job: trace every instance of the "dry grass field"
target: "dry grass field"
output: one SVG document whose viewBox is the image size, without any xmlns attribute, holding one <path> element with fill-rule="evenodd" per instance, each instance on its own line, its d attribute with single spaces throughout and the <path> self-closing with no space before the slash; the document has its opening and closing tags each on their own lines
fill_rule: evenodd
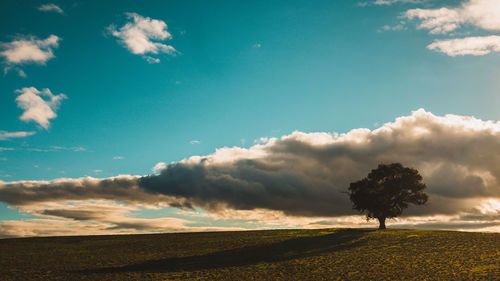
<svg viewBox="0 0 500 281">
<path fill-rule="evenodd" d="M 379 279 L 408 280 L 452 280 L 475 279 L 500 280 L 500 234 L 420 230 L 388 230 L 382 231 L 354 229 L 323 229 L 319 230 L 277 230 L 229 232 L 97 236 L 30 238 L 8 239 L 0 240 L 0 280 L 191 280 L 375 280 Z"/>
</svg>

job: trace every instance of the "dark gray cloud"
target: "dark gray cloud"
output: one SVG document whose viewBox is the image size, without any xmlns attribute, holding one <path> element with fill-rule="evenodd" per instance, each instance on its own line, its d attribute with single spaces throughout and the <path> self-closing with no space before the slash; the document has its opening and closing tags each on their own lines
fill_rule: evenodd
<svg viewBox="0 0 500 281">
<path fill-rule="evenodd" d="M 406 214 L 413 215 L 453 214 L 470 210 L 487 198 L 500 199 L 500 123 L 455 115 L 437 116 L 419 109 L 409 116 L 401 117 L 374 130 L 356 129 L 345 134 L 311 133 L 296 132 L 278 139 L 269 139 L 248 149 L 235 147 L 219 149 L 213 154 L 202 157 L 198 156 L 168 165 L 157 174 L 138 177 L 126 176 L 104 179 L 63 179 L 47 182 L 0 182 L 0 200 L 13 205 L 19 206 L 46 202 L 105 199 L 135 204 L 154 204 L 163 203 L 178 207 L 199 207 L 212 212 L 228 208 L 240 210 L 250 210 L 258 208 L 282 211 L 288 215 L 313 216 L 338 216 L 355 214 L 345 193 L 349 183 L 363 177 L 380 163 L 400 162 L 404 165 L 416 168 L 423 174 L 431 198 L 427 206 L 410 208 Z"/>
<path fill-rule="evenodd" d="M 158 202 L 162 199 L 145 191 L 136 185 L 137 176 L 118 176 L 118 177 L 99 179 L 89 177 L 77 179 L 59 179 L 51 181 L 29 181 L 7 182 L 0 183 L 0 200 L 6 203 L 16 206 L 30 205 L 51 202 L 79 201 L 88 200 L 106 199 L 134 204 L 139 202 L 144 203 L 148 202 L 153 204 Z"/>
</svg>

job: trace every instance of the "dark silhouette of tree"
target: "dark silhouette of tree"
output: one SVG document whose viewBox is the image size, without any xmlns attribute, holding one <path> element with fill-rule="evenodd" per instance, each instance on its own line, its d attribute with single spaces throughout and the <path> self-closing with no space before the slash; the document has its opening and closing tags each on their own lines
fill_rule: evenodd
<svg viewBox="0 0 500 281">
<path fill-rule="evenodd" d="M 408 208 L 408 204 L 422 205 L 426 203 L 428 198 L 427 194 L 423 191 L 426 187 L 422 177 L 416 169 L 405 167 L 399 163 L 393 163 L 391 164 L 381 164 L 375 169 L 370 172 L 367 177 L 350 184 L 348 192 L 350 199 L 353 203 L 353 208 L 361 212 L 367 212 L 367 220 L 377 218 L 379 222 L 379 229 L 386 229 L 385 222 L 386 218 L 391 218 L 396 217 L 402 214 L 403 209 Z"/>
</svg>

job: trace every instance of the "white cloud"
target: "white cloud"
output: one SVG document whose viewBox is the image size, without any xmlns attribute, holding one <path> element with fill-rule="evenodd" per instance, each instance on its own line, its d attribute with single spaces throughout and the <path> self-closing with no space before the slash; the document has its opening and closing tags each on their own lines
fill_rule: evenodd
<svg viewBox="0 0 500 281">
<path fill-rule="evenodd" d="M 455 10 L 446 8 L 442 8 L 438 9 L 432 10 L 419 9 L 415 9 L 409 10 L 405 13 L 405 17 L 411 20 L 417 18 L 421 20 L 421 22 L 418 27 L 424 29 L 429 29 L 431 34 L 440 34 L 450 32 L 458 28 L 463 20 L 459 12 Z"/>
<path fill-rule="evenodd" d="M 3 151 L 11 151 L 15 149 L 12 148 L 4 147 L 0 147 L 0 152 Z"/>
<path fill-rule="evenodd" d="M 188 143 L 193 144 L 199 144 L 202 142 L 198 140 L 192 140 Z"/>
<path fill-rule="evenodd" d="M 15 91 L 21 94 L 16 98 L 17 106 L 24 110 L 23 114 L 19 117 L 22 121 L 34 121 L 47 130 L 51 122 L 49 120 L 57 117 L 55 112 L 58 108 L 62 100 L 67 98 L 65 94 L 53 95 L 49 89 L 44 89 L 40 92 L 34 87 L 27 87 Z M 47 100 L 46 100 L 41 97 L 47 97 Z"/>
<path fill-rule="evenodd" d="M 500 31 L 500 2 L 497 0 L 471 0 L 463 4 L 463 8 L 464 18 L 469 22 L 481 28 L 488 30 Z"/>
<path fill-rule="evenodd" d="M 35 134 L 36 133 L 32 131 L 28 132 L 24 131 L 13 132 L 9 132 L 0 130 L 0 140 L 6 140 L 12 138 L 20 138 L 30 136 Z"/>
<path fill-rule="evenodd" d="M 428 49 L 441 52 L 446 54 L 450 56 L 458 56 L 469 55 L 480 56 L 489 54 L 493 52 L 500 52 L 500 36 L 491 35 L 491 36 L 470 37 L 454 39 L 438 40 L 427 46 Z"/>
<path fill-rule="evenodd" d="M 125 158 L 122 156 L 117 156 L 113 157 L 113 160 L 122 160 Z"/>
<path fill-rule="evenodd" d="M 439 34 L 448 33 L 457 29 L 465 24 L 470 24 L 486 30 L 496 31 L 500 31 L 500 2 L 497 0 L 470 0 L 463 3 L 459 7 L 453 8 L 448 8 L 444 7 L 437 9 L 411 9 L 405 12 L 403 16 L 409 19 L 419 19 L 421 22 L 418 27 L 424 29 L 429 29 L 431 34 Z"/>
<path fill-rule="evenodd" d="M 109 28 L 112 35 L 120 39 L 121 42 L 134 54 L 140 55 L 165 53 L 168 54 L 174 54 L 177 52 L 173 46 L 162 43 L 157 41 L 164 41 L 172 38 L 171 34 L 167 31 L 167 25 L 164 21 L 141 16 L 135 13 L 126 13 L 128 19 L 133 20 L 125 24 L 125 25 L 118 29 L 112 24 Z M 143 57 L 150 63 L 158 63 L 159 59 L 148 56 Z"/>
<path fill-rule="evenodd" d="M 51 3 L 47 3 L 49 4 L 43 4 L 40 6 L 38 8 L 39 11 L 48 12 L 55 12 L 61 14 L 65 13 L 64 12 L 58 5 Z"/>
<path fill-rule="evenodd" d="M 261 48 L 262 45 L 259 43 L 257 43 L 253 45 L 253 48 Z"/>
<path fill-rule="evenodd" d="M 410 20 L 415 19 L 421 20 L 417 28 L 424 29 L 428 29 L 430 34 L 445 34 L 453 32 L 466 25 L 474 26 L 481 29 L 489 31 L 500 31 L 500 2 L 497 0 L 467 0 L 457 7 L 443 7 L 436 9 L 410 9 L 401 16 Z M 479 56 L 488 54 L 500 51 L 500 45 L 499 36 L 493 35 L 488 36 L 473 36 L 462 38 L 437 40 L 427 46 L 428 49 L 444 53 L 450 56 L 472 55 Z"/>
<path fill-rule="evenodd" d="M 7 72 L 15 65 L 27 63 L 32 63 L 45 64 L 50 59 L 55 57 L 53 53 L 53 48 L 57 48 L 61 39 L 55 35 L 51 35 L 42 41 L 33 36 L 30 36 L 26 38 L 20 38 L 7 43 L 0 43 L 0 47 L 2 50 L 0 56 L 4 57 L 7 66 L 4 68 L 4 72 Z M 19 75 L 25 77 L 25 73 L 20 68 L 13 68 L 16 69 Z"/>
<path fill-rule="evenodd" d="M 152 169 L 153 172 L 156 173 L 166 168 L 167 167 L 166 163 L 162 162 L 158 162 Z"/>
</svg>

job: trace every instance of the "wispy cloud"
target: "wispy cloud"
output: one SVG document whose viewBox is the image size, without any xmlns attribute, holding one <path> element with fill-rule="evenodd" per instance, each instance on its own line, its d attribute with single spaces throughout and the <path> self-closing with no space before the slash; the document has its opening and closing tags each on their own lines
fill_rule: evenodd
<svg viewBox="0 0 500 281">
<path fill-rule="evenodd" d="M 51 149 L 58 150 L 66 150 L 78 152 L 81 151 L 85 151 L 87 150 L 83 147 L 79 146 L 70 147 L 58 146 L 50 146 Z"/>
<path fill-rule="evenodd" d="M 193 144 L 199 144 L 202 142 L 198 140 L 192 140 L 188 143 Z"/>
<path fill-rule="evenodd" d="M 5 147 L 0 147 L 0 152 L 5 151 L 10 151 L 15 150 L 13 148 Z"/>
<path fill-rule="evenodd" d="M 415 4 L 419 4 L 424 2 L 427 0 L 377 0 L 372 3 L 375 5 L 387 5 L 400 4 L 400 3 L 404 4 L 408 3 Z"/>
<path fill-rule="evenodd" d="M 16 98 L 16 102 L 19 107 L 24 110 L 23 114 L 19 117 L 22 121 L 33 121 L 37 123 L 43 128 L 48 129 L 50 122 L 49 120 L 57 117 L 55 112 L 58 108 L 62 100 L 67 98 L 65 94 L 53 95 L 49 89 L 38 90 L 34 87 L 27 87 L 15 91 L 21 94 Z M 47 100 L 46 100 L 41 97 L 47 97 Z"/>
<path fill-rule="evenodd" d="M 132 213 L 140 210 L 140 208 L 126 205 L 104 200 L 99 200 L 88 202 L 75 202 L 71 204 L 52 203 L 43 207 L 31 206 L 19 210 L 30 214 L 39 218 L 16 221 L 6 221 L 0 222 L 0 238 L 13 237 L 42 236 L 65 235 L 87 235 L 128 233 L 177 232 L 186 232 L 228 230 L 242 230 L 242 228 L 230 227 L 214 227 L 188 226 L 196 221 L 178 218 L 140 218 L 134 217 Z"/>
<path fill-rule="evenodd" d="M 125 158 L 122 156 L 115 156 L 114 155 L 113 160 L 122 160 Z"/>
<path fill-rule="evenodd" d="M 403 22 L 401 22 L 397 24 L 392 26 L 390 25 L 386 25 L 382 26 L 382 28 L 378 30 L 379 32 L 386 31 L 398 31 L 405 30 L 408 28 L 405 26 L 405 22 L 401 21 Z"/>
<path fill-rule="evenodd" d="M 31 148 L 26 148 L 24 149 L 28 151 L 41 152 L 46 152 L 65 151 L 71 151 L 75 152 L 86 151 L 86 149 L 85 148 L 80 146 L 70 147 L 55 146 L 51 146 L 48 148 L 35 148 L 29 147 Z"/>
<path fill-rule="evenodd" d="M 159 59 L 146 55 L 149 54 L 160 54 L 158 53 L 175 54 L 177 51 L 173 46 L 162 43 L 163 41 L 171 39 L 172 35 L 167 31 L 167 25 L 164 21 L 141 16 L 141 15 L 134 13 L 126 13 L 127 18 L 131 21 L 118 29 L 113 25 L 109 26 L 108 28 L 113 36 L 117 37 L 133 54 L 142 55 L 150 63 L 157 63 L 161 61 Z"/>
<path fill-rule="evenodd" d="M 357 5 L 363 7 L 375 5 L 376 6 L 388 6 L 396 4 L 420 4 L 425 2 L 428 0 L 377 0 L 373 1 L 370 1 L 358 2 Z"/>
<path fill-rule="evenodd" d="M 21 138 L 30 136 L 35 134 L 35 132 L 31 131 L 22 131 L 12 132 L 4 131 L 0 130 L 0 140 L 5 140 L 13 138 Z"/>
<path fill-rule="evenodd" d="M 55 35 L 51 35 L 43 40 L 37 39 L 35 36 L 21 37 L 10 42 L 6 42 L 0 43 L 1 53 L 0 51 L 0 56 L 4 58 L 6 65 L 3 72 L 7 72 L 11 69 L 17 69 L 20 76 L 26 76 L 24 72 L 19 68 L 14 66 L 29 63 L 45 64 L 49 60 L 55 57 L 53 52 L 53 48 L 57 48 L 61 39 Z"/>
<path fill-rule="evenodd" d="M 44 4 L 40 5 L 37 9 L 40 11 L 47 12 L 55 12 L 61 14 L 65 13 L 64 12 L 58 5 L 51 3 L 47 3 L 49 4 Z"/>
</svg>

